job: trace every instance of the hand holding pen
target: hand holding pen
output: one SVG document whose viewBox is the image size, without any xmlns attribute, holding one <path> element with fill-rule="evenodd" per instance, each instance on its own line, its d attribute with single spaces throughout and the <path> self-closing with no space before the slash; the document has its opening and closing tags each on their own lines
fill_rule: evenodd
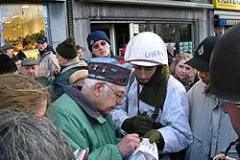
<svg viewBox="0 0 240 160">
<path fill-rule="evenodd" d="M 122 136 L 126 136 L 128 133 L 122 129 L 120 129 L 120 133 Z"/>
<path fill-rule="evenodd" d="M 122 152 L 124 156 L 127 156 L 135 150 L 140 144 L 140 139 L 139 135 L 134 133 L 135 134 L 126 134 L 128 133 L 123 130 L 120 130 L 120 133 L 124 136 L 117 145 L 117 146 L 121 152 Z"/>
</svg>

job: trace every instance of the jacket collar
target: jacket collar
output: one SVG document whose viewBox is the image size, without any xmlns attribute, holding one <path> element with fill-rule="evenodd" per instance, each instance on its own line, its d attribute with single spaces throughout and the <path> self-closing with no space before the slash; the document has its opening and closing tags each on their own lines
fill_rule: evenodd
<svg viewBox="0 0 240 160">
<path fill-rule="evenodd" d="M 97 120 L 100 123 L 104 123 L 106 121 L 102 114 L 98 111 L 97 107 L 93 104 L 81 93 L 80 89 L 77 88 L 72 86 L 63 86 L 65 93 L 75 101 L 82 110 L 92 118 Z"/>
</svg>

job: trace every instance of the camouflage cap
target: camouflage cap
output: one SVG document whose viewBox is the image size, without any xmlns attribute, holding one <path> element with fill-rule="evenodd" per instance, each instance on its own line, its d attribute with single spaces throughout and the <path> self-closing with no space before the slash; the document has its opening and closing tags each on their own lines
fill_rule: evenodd
<svg viewBox="0 0 240 160">
<path fill-rule="evenodd" d="M 22 60 L 21 65 L 24 66 L 38 65 L 40 60 L 40 57 L 28 57 L 30 58 L 26 58 Z"/>
</svg>

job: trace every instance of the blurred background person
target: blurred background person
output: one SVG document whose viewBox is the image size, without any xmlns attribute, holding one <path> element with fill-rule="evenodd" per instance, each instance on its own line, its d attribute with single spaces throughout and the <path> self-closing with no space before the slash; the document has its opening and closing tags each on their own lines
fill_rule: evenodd
<svg viewBox="0 0 240 160">
<path fill-rule="evenodd" d="M 197 73 L 192 67 L 187 64 L 184 63 L 193 57 L 191 56 L 193 55 L 186 53 L 180 53 L 182 54 L 177 54 L 175 58 L 172 62 L 170 66 L 170 73 L 178 80 L 183 84 L 187 92 L 190 89 L 195 82 L 195 78 Z"/>
<path fill-rule="evenodd" d="M 16 61 L 13 50 L 13 45 L 11 44 L 7 44 L 3 45 L 0 49 L 1 54 L 0 55 L 0 74 L 8 73 L 12 73 L 16 72 L 18 68 L 15 62 Z"/>
<path fill-rule="evenodd" d="M 1 75 L 0 76 L 0 109 L 2 108 L 9 107 L 20 108 L 21 110 L 25 110 L 30 112 L 36 115 L 41 116 L 45 115 L 46 107 L 47 109 L 47 104 L 49 101 L 49 94 L 47 90 L 47 88 L 42 87 L 36 80 L 28 77 L 16 74 L 3 74 Z"/>
<path fill-rule="evenodd" d="M 77 57 L 78 55 L 79 59 L 84 61 L 87 62 L 85 58 L 85 53 L 86 55 L 85 51 L 86 53 L 86 49 L 83 47 L 79 45 L 76 45 L 77 53 Z"/>
<path fill-rule="evenodd" d="M 7 108 L 3 109 L 1 106 L 0 113 L 0 160 L 76 160 L 70 147 L 60 134 L 60 133 L 53 125 L 48 122 L 46 118 L 42 117 L 37 117 L 30 113 L 24 112 L 20 109 L 8 108 L 8 104 L 5 104 Z"/>
<path fill-rule="evenodd" d="M 37 47 L 39 52 L 40 58 L 41 56 L 39 63 L 39 76 L 42 77 L 53 78 L 54 80 L 55 75 L 60 71 L 60 67 L 56 58 L 55 53 L 55 52 L 52 47 L 48 45 L 46 36 L 42 35 L 40 36 L 38 36 L 36 40 L 37 44 Z"/>
<path fill-rule="evenodd" d="M 66 40 L 61 43 L 56 47 L 56 51 L 57 51 L 56 57 L 61 68 L 60 72 L 56 76 L 53 82 L 53 91 L 52 96 L 53 100 L 57 99 L 58 97 L 62 95 L 64 91 L 63 90 L 62 86 L 65 85 L 69 85 L 75 78 L 75 74 L 74 73 L 81 70 L 87 70 L 87 63 L 84 61 L 79 59 L 79 58 L 77 55 L 77 49 L 75 44 L 75 40 L 72 38 L 67 38 Z M 79 75 L 82 72 L 78 72 Z"/>
<path fill-rule="evenodd" d="M 18 70 L 18 73 L 22 75 L 30 77 L 34 79 L 36 79 L 38 77 L 38 73 L 39 65 L 38 67 L 39 60 L 40 59 L 36 57 L 36 58 L 34 57 L 32 58 L 26 58 L 21 61 L 21 66 Z"/>
<path fill-rule="evenodd" d="M 167 46 L 168 60 L 169 67 L 170 65 L 174 59 L 176 55 L 175 51 L 176 53 L 176 43 L 168 43 Z"/>
<path fill-rule="evenodd" d="M 33 79 L 35 79 L 39 82 L 44 86 L 50 86 L 52 83 L 52 79 L 48 79 L 48 78 L 43 76 L 39 76 L 39 65 L 40 57 L 28 57 L 30 58 L 26 58 L 21 61 L 21 65 L 17 72 L 18 74 L 29 77 Z"/>
</svg>

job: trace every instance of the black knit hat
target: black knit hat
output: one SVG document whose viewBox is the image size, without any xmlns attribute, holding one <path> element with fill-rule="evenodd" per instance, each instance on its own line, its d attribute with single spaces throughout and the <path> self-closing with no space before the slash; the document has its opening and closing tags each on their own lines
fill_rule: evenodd
<svg viewBox="0 0 240 160">
<path fill-rule="evenodd" d="M 0 74 L 10 73 L 14 73 L 17 69 L 17 67 L 15 63 L 14 58 L 10 58 L 6 55 L 4 54 L 0 54 Z"/>
<path fill-rule="evenodd" d="M 91 52 L 92 50 L 92 45 L 96 43 L 96 42 L 100 40 L 104 40 L 110 44 L 110 40 L 108 36 L 107 36 L 105 32 L 101 31 L 95 31 L 91 33 L 90 33 L 87 38 L 88 48 Z"/>
<path fill-rule="evenodd" d="M 75 46 L 75 40 L 72 38 L 67 38 L 66 40 L 59 44 L 56 48 L 57 53 L 61 56 L 66 59 L 74 59 L 77 55 L 77 50 Z"/>
</svg>

